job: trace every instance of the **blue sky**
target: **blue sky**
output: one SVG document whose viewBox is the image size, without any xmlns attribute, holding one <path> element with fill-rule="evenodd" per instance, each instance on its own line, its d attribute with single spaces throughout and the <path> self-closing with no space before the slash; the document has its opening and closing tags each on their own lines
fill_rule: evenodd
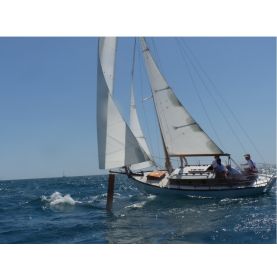
<svg viewBox="0 0 277 280">
<path fill-rule="evenodd" d="M 0 179 L 49 177 L 61 176 L 64 170 L 66 175 L 81 175 L 98 174 L 96 122 L 96 71 L 97 37 L 51 38 L 44 37 L 22 38 L 1 38 L 0 40 L 0 126 L 1 130 L 0 151 Z M 222 96 L 267 162 L 274 163 L 276 152 L 276 60 L 275 38 L 260 37 L 256 38 L 241 37 L 237 38 L 228 37 L 206 38 L 202 37 L 188 38 L 181 38 L 191 50 L 200 64 L 213 82 Z M 241 131 L 231 114 L 218 97 L 216 101 L 205 89 L 192 65 L 188 68 L 181 55 L 175 38 L 149 38 L 148 42 L 166 78 L 183 104 L 206 131 L 217 143 L 222 142 L 225 152 L 230 152 L 238 162 L 243 161 L 242 155 L 244 151 L 236 139 L 237 136 L 258 163 L 262 161 L 255 149 Z M 154 108 L 150 100 L 142 102 L 142 98 L 150 95 L 148 82 L 142 71 L 141 55 L 137 53 L 136 82 L 137 104 L 145 133 L 156 156 L 162 156 L 161 149 L 157 149 L 158 131 L 154 114 L 150 111 Z M 115 92 L 114 96 L 124 116 L 128 118 L 130 75 L 133 38 L 122 38 L 118 44 L 118 51 Z M 212 128 L 200 103 L 189 74 L 190 72 L 196 84 L 197 91 L 203 102 L 212 124 L 216 128 L 217 136 Z M 222 110 L 236 133 L 235 137 L 219 110 Z M 205 77 L 205 85 L 213 92 L 213 88 Z"/>
</svg>

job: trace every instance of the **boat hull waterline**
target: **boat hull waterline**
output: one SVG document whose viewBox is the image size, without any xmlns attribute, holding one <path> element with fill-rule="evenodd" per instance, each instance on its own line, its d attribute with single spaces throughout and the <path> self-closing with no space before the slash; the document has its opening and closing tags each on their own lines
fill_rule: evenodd
<svg viewBox="0 0 277 280">
<path fill-rule="evenodd" d="M 137 182 L 136 186 L 142 191 L 150 194 L 161 195 L 173 195 L 195 197 L 220 198 L 232 198 L 248 196 L 252 196 L 261 195 L 269 192 L 276 183 L 276 177 L 272 176 L 264 175 L 259 175 L 256 181 L 249 185 L 204 185 L 201 186 L 192 184 L 188 185 L 179 185 L 171 184 L 168 177 L 166 177 L 162 180 L 158 182 L 147 182 L 147 176 L 148 172 L 145 172 L 143 176 L 131 176 L 132 179 Z"/>
</svg>

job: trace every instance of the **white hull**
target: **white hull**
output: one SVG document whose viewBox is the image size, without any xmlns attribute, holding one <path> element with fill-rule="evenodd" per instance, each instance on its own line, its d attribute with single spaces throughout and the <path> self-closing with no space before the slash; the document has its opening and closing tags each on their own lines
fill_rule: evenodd
<svg viewBox="0 0 277 280">
<path fill-rule="evenodd" d="M 170 184 L 167 176 L 159 182 L 152 182 L 147 179 L 147 172 L 142 176 L 131 176 L 137 183 L 138 181 L 137 187 L 141 190 L 148 193 L 152 194 L 161 195 L 171 195 L 200 197 L 219 198 L 231 198 L 249 196 L 254 196 L 264 194 L 270 191 L 272 187 L 276 184 L 276 179 L 274 176 L 260 175 L 256 181 L 250 185 L 245 186 L 241 185 L 207 185 L 203 186 L 191 185 L 178 185 Z"/>
</svg>

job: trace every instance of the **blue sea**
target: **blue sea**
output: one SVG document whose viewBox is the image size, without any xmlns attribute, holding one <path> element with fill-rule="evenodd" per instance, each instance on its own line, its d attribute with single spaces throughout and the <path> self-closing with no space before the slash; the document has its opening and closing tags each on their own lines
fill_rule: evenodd
<svg viewBox="0 0 277 280">
<path fill-rule="evenodd" d="M 0 243 L 25 243 L 29 244 L 38 243 L 43 244 L 88 243 L 92 244 L 113 243 L 117 244 L 134 243 L 149 243 L 154 244 L 175 243 L 198 243 L 202 244 L 211 243 L 239 243 L 276 243 L 276 187 L 273 188 L 269 194 L 253 197 L 230 199 L 188 198 L 148 195 L 139 191 L 135 182 L 122 175 L 117 175 L 112 213 L 105 210 L 108 176 L 102 175 L 100 176 L 68 177 L 58 178 L 0 181 Z"/>
</svg>

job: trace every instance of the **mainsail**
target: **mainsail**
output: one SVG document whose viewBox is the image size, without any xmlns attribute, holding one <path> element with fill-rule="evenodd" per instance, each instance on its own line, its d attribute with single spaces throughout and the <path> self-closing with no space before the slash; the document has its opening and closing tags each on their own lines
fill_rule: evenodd
<svg viewBox="0 0 277 280">
<path fill-rule="evenodd" d="M 144 38 L 141 38 L 141 45 L 144 57 L 146 67 L 151 86 L 153 97 L 165 148 L 169 156 L 194 156 L 224 154 L 222 150 L 217 146 L 209 136 L 205 133 L 180 102 L 164 78 L 154 60 L 151 54 Z"/>
<path fill-rule="evenodd" d="M 116 168 L 125 166 L 129 166 L 133 164 L 148 161 L 149 158 L 140 145 L 121 115 L 112 98 L 113 91 L 114 75 L 116 48 L 116 38 L 113 37 L 99 38 L 98 46 L 97 93 L 97 122 L 98 146 L 99 168 L 104 169 Z"/>
</svg>

